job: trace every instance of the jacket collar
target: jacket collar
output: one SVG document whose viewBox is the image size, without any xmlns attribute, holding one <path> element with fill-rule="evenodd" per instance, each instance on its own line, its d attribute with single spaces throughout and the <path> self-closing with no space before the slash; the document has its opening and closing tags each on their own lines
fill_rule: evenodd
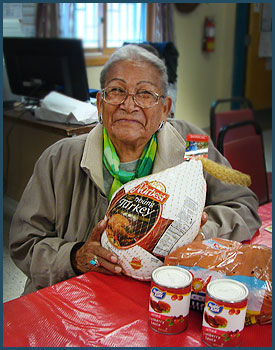
<svg viewBox="0 0 275 350">
<path fill-rule="evenodd" d="M 81 166 L 89 175 L 97 185 L 104 194 L 105 192 L 103 178 L 102 152 L 103 146 L 103 125 L 99 124 L 90 131 L 87 137 L 85 144 L 82 158 L 81 162 Z"/>
<path fill-rule="evenodd" d="M 186 144 L 185 141 L 175 128 L 167 122 L 162 130 L 157 133 L 158 147 L 152 171 L 152 173 L 156 173 L 179 164 L 184 161 L 184 156 Z M 99 123 L 95 128 L 91 130 L 87 137 L 81 162 L 81 167 L 87 172 L 103 193 L 105 193 L 103 178 L 102 152 L 103 146 L 103 126 Z"/>
<path fill-rule="evenodd" d="M 158 147 L 152 171 L 152 173 L 156 173 L 177 165 L 184 161 L 184 157 L 186 145 L 185 141 L 176 129 L 167 121 L 165 125 L 161 131 L 157 133 Z"/>
</svg>

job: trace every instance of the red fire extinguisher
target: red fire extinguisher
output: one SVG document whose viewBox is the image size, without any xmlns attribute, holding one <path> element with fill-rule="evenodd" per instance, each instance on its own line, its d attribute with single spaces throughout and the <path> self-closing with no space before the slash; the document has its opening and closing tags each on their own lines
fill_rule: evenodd
<svg viewBox="0 0 275 350">
<path fill-rule="evenodd" d="M 215 23 L 213 19 L 211 18 L 206 17 L 205 19 L 204 30 L 203 49 L 203 51 L 208 52 L 214 52 L 215 50 Z"/>
</svg>

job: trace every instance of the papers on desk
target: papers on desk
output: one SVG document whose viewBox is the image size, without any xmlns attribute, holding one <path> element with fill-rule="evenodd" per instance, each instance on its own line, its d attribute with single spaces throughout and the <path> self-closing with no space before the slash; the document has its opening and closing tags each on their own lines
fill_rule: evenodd
<svg viewBox="0 0 275 350">
<path fill-rule="evenodd" d="M 83 102 L 75 99 L 56 92 L 50 92 L 41 102 L 40 107 L 36 108 L 35 113 L 35 117 L 40 120 L 63 123 L 68 124 L 79 124 L 83 125 L 90 124 L 94 123 L 98 121 L 98 115 L 97 108 L 93 105 L 87 102 Z"/>
</svg>

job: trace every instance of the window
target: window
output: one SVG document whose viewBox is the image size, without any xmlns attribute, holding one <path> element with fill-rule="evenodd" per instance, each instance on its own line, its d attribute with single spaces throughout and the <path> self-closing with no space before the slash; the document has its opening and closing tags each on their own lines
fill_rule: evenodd
<svg viewBox="0 0 275 350">
<path fill-rule="evenodd" d="M 107 25 L 106 48 L 112 48 L 121 46 L 125 41 L 130 42 L 141 42 L 146 40 L 146 3 L 111 3 L 107 5 L 106 21 Z"/>
<path fill-rule="evenodd" d="M 60 15 L 63 20 L 62 26 L 63 36 L 70 36 L 82 39 L 84 45 L 86 56 L 86 65 L 104 64 L 112 52 L 117 48 L 123 45 L 124 42 L 137 42 L 150 41 L 151 21 L 148 20 L 151 12 L 151 5 L 146 3 L 74 3 L 69 4 L 61 3 L 61 13 L 66 14 L 65 16 Z"/>
<path fill-rule="evenodd" d="M 94 3 L 75 3 L 74 19 L 74 23 L 75 37 L 82 39 L 85 48 L 93 48 L 98 49 L 102 46 L 100 41 L 100 32 L 102 25 L 102 18 L 100 14 L 100 9 L 101 11 L 102 4 Z"/>
</svg>

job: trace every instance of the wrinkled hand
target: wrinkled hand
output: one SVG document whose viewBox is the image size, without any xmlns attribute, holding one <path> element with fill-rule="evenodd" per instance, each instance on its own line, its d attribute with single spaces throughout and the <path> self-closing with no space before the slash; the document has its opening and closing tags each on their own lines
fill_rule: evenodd
<svg viewBox="0 0 275 350">
<path fill-rule="evenodd" d="M 194 241 L 200 241 L 204 240 L 204 234 L 203 234 L 201 229 L 203 225 L 207 222 L 208 218 L 208 217 L 207 213 L 203 211 L 201 219 L 201 223 L 199 232 L 197 236 L 195 237 Z"/>
<path fill-rule="evenodd" d="M 108 274 L 116 273 L 117 274 L 121 273 L 122 269 L 117 263 L 118 259 L 116 255 L 102 247 L 100 241 L 101 236 L 104 231 L 106 227 L 106 220 L 101 220 L 93 229 L 89 238 L 74 254 L 72 258 L 72 263 L 75 269 L 81 273 L 85 273 L 91 270 Z M 96 255 L 98 260 L 101 266 L 93 266 L 89 263 Z"/>
</svg>

